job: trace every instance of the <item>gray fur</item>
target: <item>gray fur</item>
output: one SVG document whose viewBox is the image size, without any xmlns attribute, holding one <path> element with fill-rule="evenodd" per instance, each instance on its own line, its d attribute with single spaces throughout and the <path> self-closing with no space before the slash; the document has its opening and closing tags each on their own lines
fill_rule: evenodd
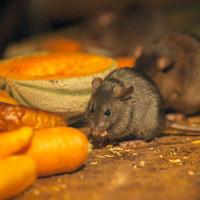
<svg viewBox="0 0 200 200">
<path fill-rule="evenodd" d="M 163 129 L 165 124 L 165 120 L 164 115 L 162 109 L 162 105 L 161 98 L 154 84 L 144 75 L 140 72 L 134 69 L 126 68 L 115 70 L 108 75 L 92 95 L 86 110 L 86 117 L 91 127 L 93 136 L 101 138 L 100 134 L 104 131 L 108 131 L 108 135 L 104 138 L 111 140 L 120 139 L 127 136 L 132 136 L 139 139 L 150 140 L 159 135 Z M 113 88 L 117 86 L 128 87 L 133 87 L 133 92 L 127 96 L 122 98 L 116 98 L 113 93 Z M 111 116 L 105 116 L 104 113 L 106 109 L 111 109 Z M 102 122 L 103 126 L 99 127 Z M 92 108 L 94 105 L 94 111 Z"/>
</svg>

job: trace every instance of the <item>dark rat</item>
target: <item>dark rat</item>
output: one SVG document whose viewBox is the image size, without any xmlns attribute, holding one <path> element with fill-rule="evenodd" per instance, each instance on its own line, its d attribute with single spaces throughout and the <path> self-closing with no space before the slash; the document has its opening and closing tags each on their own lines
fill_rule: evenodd
<svg viewBox="0 0 200 200">
<path fill-rule="evenodd" d="M 148 44 L 151 40 L 156 38 L 161 35 L 169 31 L 170 27 L 169 23 L 163 12 L 155 8 L 146 7 L 139 3 L 132 3 L 117 9 L 107 9 L 99 13 L 95 13 L 96 15 L 91 16 L 84 24 L 84 28 L 87 27 L 88 32 L 89 36 L 88 38 L 88 42 L 109 50 L 111 51 L 113 56 L 132 55 L 135 49 L 137 49 L 144 44 Z"/>
<path fill-rule="evenodd" d="M 144 48 L 142 53 L 137 60 L 135 66 L 141 70 L 152 79 L 157 86 L 164 100 L 165 108 L 171 109 L 177 111 L 187 114 L 194 114 L 200 112 L 200 83 L 200 40 L 196 37 L 186 34 L 174 33 L 163 37 L 154 42 L 151 46 Z"/>
<path fill-rule="evenodd" d="M 163 110 L 162 99 L 154 83 L 144 74 L 137 69 L 124 68 L 115 70 L 106 76 L 104 80 L 100 78 L 95 78 L 92 83 L 92 94 L 85 112 L 88 122 L 91 128 L 91 135 L 97 140 L 109 140 L 107 141 L 119 140 L 130 136 L 137 139 L 142 139 L 148 141 L 160 135 L 163 130 L 167 127 L 169 127 L 181 130 L 198 131 L 200 132 L 200 129 L 184 126 L 166 121 Z"/>
</svg>

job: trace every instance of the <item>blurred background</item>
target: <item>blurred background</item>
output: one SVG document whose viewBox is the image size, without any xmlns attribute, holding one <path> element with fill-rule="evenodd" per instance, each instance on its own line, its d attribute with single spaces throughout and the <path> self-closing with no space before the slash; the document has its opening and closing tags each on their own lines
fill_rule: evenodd
<svg viewBox="0 0 200 200">
<path fill-rule="evenodd" d="M 113 0 L 55 0 L 0 0 L 0 56 L 9 56 L 16 53 L 9 53 L 14 51 L 12 45 L 27 40 L 31 41 L 29 38 L 39 37 L 48 33 L 52 33 L 56 35 L 63 35 L 67 37 L 71 37 L 77 39 L 81 39 L 92 46 L 97 46 L 111 51 L 117 55 L 130 54 L 137 45 L 146 44 L 153 39 L 163 34 L 174 31 L 179 31 L 199 35 L 200 33 L 200 1 L 196 0 L 151 0 L 147 1 L 143 0 L 123 0 L 119 1 Z"/>
</svg>

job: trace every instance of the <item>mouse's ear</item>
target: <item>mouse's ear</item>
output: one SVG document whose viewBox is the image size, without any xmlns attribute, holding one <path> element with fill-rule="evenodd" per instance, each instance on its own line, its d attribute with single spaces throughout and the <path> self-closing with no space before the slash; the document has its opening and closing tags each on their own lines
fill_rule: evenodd
<svg viewBox="0 0 200 200">
<path fill-rule="evenodd" d="M 113 88 L 113 93 L 116 98 L 120 98 L 122 100 L 126 100 L 126 99 L 130 98 L 130 97 L 133 92 L 134 88 L 132 86 L 128 87 L 116 86 Z"/>
<path fill-rule="evenodd" d="M 94 79 L 93 78 L 92 85 L 92 91 L 95 92 L 96 90 L 100 85 L 103 81 L 103 79 L 99 77 L 98 77 Z"/>
<path fill-rule="evenodd" d="M 174 68 L 174 62 L 175 62 L 172 58 L 165 56 L 161 56 L 157 61 L 157 65 L 159 70 L 164 71 L 165 71 L 172 68 L 173 66 Z"/>
</svg>

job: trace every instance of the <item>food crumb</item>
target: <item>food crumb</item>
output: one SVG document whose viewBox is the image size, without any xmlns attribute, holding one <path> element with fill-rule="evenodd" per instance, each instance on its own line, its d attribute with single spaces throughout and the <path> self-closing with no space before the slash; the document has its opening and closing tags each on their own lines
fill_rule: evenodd
<svg viewBox="0 0 200 200">
<path fill-rule="evenodd" d="M 189 172 L 188 170 L 188 174 L 192 176 L 194 175 L 194 172 L 190 170 Z"/>
<path fill-rule="evenodd" d="M 89 163 L 92 165 L 95 165 L 99 163 L 96 161 L 94 161 Z"/>
<path fill-rule="evenodd" d="M 125 152 L 131 152 L 131 150 L 129 149 L 124 149 Z M 132 151 L 134 151 L 133 149 Z"/>
<path fill-rule="evenodd" d="M 180 163 L 182 161 L 179 159 L 170 159 L 169 162 L 174 163 Z"/>
<path fill-rule="evenodd" d="M 112 145 L 107 145 L 106 148 L 112 148 L 114 146 Z"/>
<path fill-rule="evenodd" d="M 115 157 L 114 156 L 107 154 L 105 155 L 104 156 L 104 157 L 111 158 Z"/>
<path fill-rule="evenodd" d="M 145 166 L 145 161 L 141 160 L 143 161 L 140 161 L 140 166 L 143 167 Z"/>
<path fill-rule="evenodd" d="M 200 140 L 195 140 L 190 143 L 194 144 L 200 144 Z"/>
<path fill-rule="evenodd" d="M 60 185 L 60 186 L 62 189 L 66 189 L 67 187 L 67 185 L 63 184 Z"/>
<path fill-rule="evenodd" d="M 98 158 L 103 159 L 105 158 L 103 155 L 99 155 Z"/>
<path fill-rule="evenodd" d="M 39 196 L 40 195 L 40 191 L 38 190 L 34 190 L 34 195 Z"/>
<path fill-rule="evenodd" d="M 53 190 L 57 192 L 61 191 L 60 190 L 60 188 L 56 186 L 52 188 L 54 189 Z"/>
<path fill-rule="evenodd" d="M 82 173 L 80 176 L 81 181 L 83 178 L 84 180 L 84 175 Z"/>
<path fill-rule="evenodd" d="M 58 178 L 57 181 L 58 182 L 60 183 L 61 181 L 62 183 L 62 179 L 60 178 Z"/>
</svg>

